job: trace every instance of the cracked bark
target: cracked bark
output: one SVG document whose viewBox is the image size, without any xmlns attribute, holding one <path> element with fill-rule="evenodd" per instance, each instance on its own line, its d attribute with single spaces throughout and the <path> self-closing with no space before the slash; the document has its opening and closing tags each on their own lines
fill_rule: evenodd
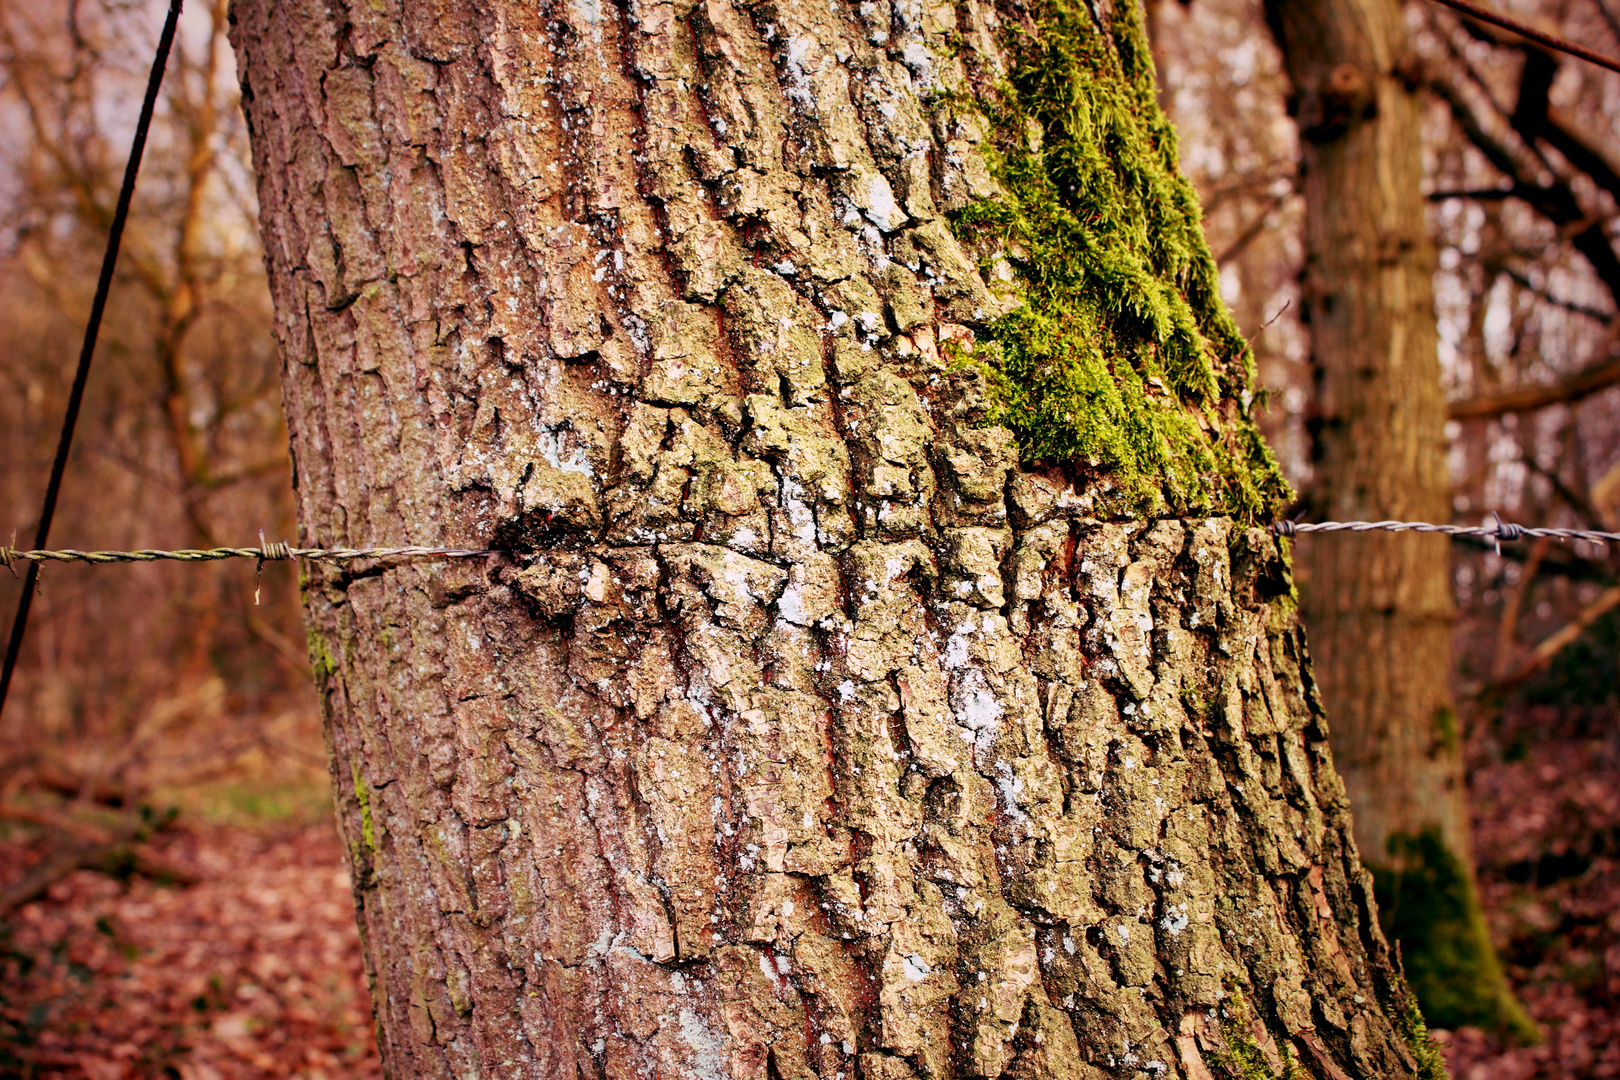
<svg viewBox="0 0 1620 1080">
<path fill-rule="evenodd" d="M 238 0 L 233 23 L 255 151 L 304 541 L 493 543 L 534 552 L 485 564 L 415 563 L 374 573 L 309 569 L 306 611 L 385 1062 L 395 1076 L 1020 1077 L 1237 1075 L 1298 1065 L 1313 1076 L 1403 1076 L 1420 1070 L 1394 1022 L 1402 1003 L 1355 851 L 1280 553 L 1267 534 L 1223 521 L 1090 521 L 1087 496 L 1020 469 L 1008 432 L 984 426 L 983 379 L 940 355 L 1002 310 L 943 215 L 993 190 L 977 122 L 950 113 L 947 93 L 999 69 L 1006 16 L 984 5 L 772 3 L 359 4 Z"/>
</svg>

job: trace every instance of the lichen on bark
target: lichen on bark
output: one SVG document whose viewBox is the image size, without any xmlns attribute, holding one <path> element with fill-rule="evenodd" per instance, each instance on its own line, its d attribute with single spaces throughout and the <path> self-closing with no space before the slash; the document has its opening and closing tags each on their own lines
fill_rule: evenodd
<svg viewBox="0 0 1620 1080">
<path fill-rule="evenodd" d="M 1220 513 L 1255 521 L 1274 513 L 1292 494 L 1252 418 L 1257 381 L 1252 352 L 1220 297 L 1218 269 L 1208 248 L 1196 195 L 1179 170 L 1176 136 L 1157 103 L 1153 66 L 1136 3 L 1112 4 L 1107 24 L 1074 0 L 1041 0 L 1013 27 L 1008 73 L 986 93 L 968 92 L 948 97 L 949 107 L 979 112 L 993 133 L 987 161 L 1002 190 L 951 215 L 957 234 L 982 251 L 988 278 L 1015 296 L 1019 306 L 989 323 L 987 340 L 970 357 L 989 372 L 995 404 L 990 417 L 1016 432 L 1024 459 L 1102 474 L 1101 511 L 1142 515 Z"/>
</svg>

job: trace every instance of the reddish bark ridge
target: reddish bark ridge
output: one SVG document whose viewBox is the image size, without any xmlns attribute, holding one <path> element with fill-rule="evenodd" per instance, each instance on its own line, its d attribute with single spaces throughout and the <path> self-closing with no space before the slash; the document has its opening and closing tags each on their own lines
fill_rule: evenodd
<svg viewBox="0 0 1620 1080">
<path fill-rule="evenodd" d="M 1377 930 L 1275 542 L 1221 519 L 1102 524 L 1087 517 L 1108 480 L 1074 490 L 1020 470 L 1010 432 L 986 425 L 983 374 L 949 359 L 1017 298 L 991 290 L 945 215 L 995 193 L 978 112 L 949 107 L 994 82 L 1011 12 L 982 6 L 768 4 L 359 4 L 240 1 L 234 29 L 254 147 L 305 543 L 469 542 L 533 549 L 509 561 L 420 563 L 380 572 L 309 569 L 307 612 L 385 1065 L 397 1076 L 760 1077 L 1407 1076 L 1437 1067 Z"/>
</svg>

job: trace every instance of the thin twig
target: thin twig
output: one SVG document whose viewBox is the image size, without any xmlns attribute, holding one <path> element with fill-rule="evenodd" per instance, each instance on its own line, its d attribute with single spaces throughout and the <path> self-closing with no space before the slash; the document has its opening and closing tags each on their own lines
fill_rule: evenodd
<svg viewBox="0 0 1620 1080">
<path fill-rule="evenodd" d="M 1553 295 L 1547 287 L 1535 285 L 1526 273 L 1512 267 L 1505 267 L 1502 272 L 1521 287 L 1533 293 L 1549 304 L 1588 318 L 1605 325 L 1612 323 L 1616 317 L 1614 312 L 1607 312 L 1585 306 L 1575 301 Z"/>
<path fill-rule="evenodd" d="M 1606 590 L 1594 601 L 1582 609 L 1570 622 L 1538 644 L 1524 662 L 1507 675 L 1488 684 L 1483 690 L 1502 691 L 1520 683 L 1549 666 L 1561 651 L 1572 644 L 1589 628 L 1606 614 L 1620 606 L 1620 584 Z"/>
<path fill-rule="evenodd" d="M 1269 327 L 1278 321 L 1281 317 L 1291 306 L 1291 298 L 1287 298 L 1279 309 L 1249 338 L 1248 342 L 1251 347 Z"/>
<path fill-rule="evenodd" d="M 1549 48 L 1572 55 L 1606 69 L 1620 73 L 1620 62 L 1577 44 L 1538 29 L 1528 24 L 1498 13 L 1466 0 L 1434 0 L 1438 3 L 1541 44 Z"/>
<path fill-rule="evenodd" d="M 1282 207 L 1293 193 L 1292 188 L 1270 199 L 1264 209 L 1258 213 L 1248 226 L 1215 257 L 1218 266 L 1224 265 L 1242 253 L 1265 229 L 1272 216 Z"/>
</svg>

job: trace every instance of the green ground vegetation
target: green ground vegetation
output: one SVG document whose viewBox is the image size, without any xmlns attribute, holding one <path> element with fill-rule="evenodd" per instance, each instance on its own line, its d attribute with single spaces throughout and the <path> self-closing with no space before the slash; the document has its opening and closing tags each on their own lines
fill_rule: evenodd
<svg viewBox="0 0 1620 1080">
<path fill-rule="evenodd" d="M 1115 4 L 1108 27 L 1073 0 L 1050 0 L 1014 41 L 1012 71 L 995 91 L 956 106 L 981 110 L 994 132 L 990 166 L 1004 193 L 955 214 L 956 233 L 993 259 L 1003 252 L 1015 270 L 1022 305 L 993 322 L 972 355 L 991 378 L 995 419 L 1016 433 L 1024 460 L 1064 465 L 1096 475 L 1107 512 L 1137 515 L 1228 514 L 1246 521 L 1266 520 L 1291 494 L 1253 419 L 1255 373 L 1252 352 L 1219 297 L 1218 271 L 1205 239 L 1197 195 L 1179 171 L 1175 133 L 1157 103 L 1152 61 L 1135 3 Z"/>
<path fill-rule="evenodd" d="M 222 780 L 183 787 L 161 788 L 153 793 L 154 804 L 175 807 L 182 812 L 184 822 L 247 828 L 270 827 L 300 827 L 330 821 L 332 812 L 330 780 L 323 774 L 300 774 L 288 776 L 241 775 Z"/>
</svg>

